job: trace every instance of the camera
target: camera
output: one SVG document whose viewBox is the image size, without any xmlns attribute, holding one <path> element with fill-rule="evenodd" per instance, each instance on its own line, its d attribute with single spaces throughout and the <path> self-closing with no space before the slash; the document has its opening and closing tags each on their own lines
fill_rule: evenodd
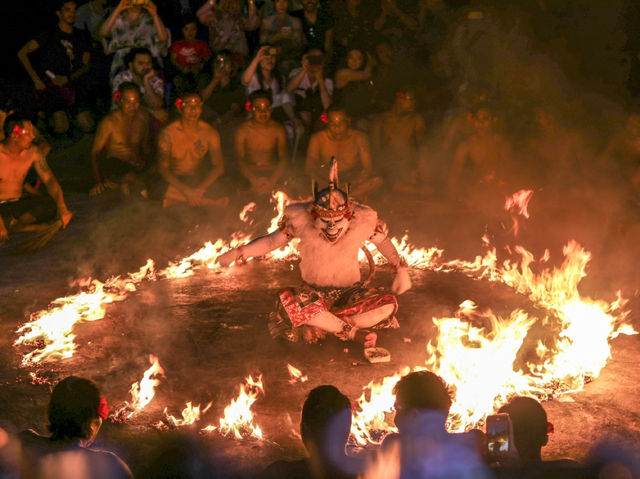
<svg viewBox="0 0 640 479">
<path fill-rule="evenodd" d="M 508 458 L 513 449 L 513 430 L 510 417 L 507 413 L 501 413 L 487 416 L 486 421 L 486 434 L 487 456 L 491 463 L 502 462 Z"/>
<path fill-rule="evenodd" d="M 321 65 L 323 60 L 321 56 L 319 55 L 311 55 L 307 57 L 307 58 L 309 65 Z"/>
</svg>

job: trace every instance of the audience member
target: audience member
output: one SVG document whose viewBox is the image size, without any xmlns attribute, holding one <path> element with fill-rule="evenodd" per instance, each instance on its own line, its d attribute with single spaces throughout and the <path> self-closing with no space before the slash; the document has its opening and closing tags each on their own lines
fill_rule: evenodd
<svg viewBox="0 0 640 479">
<path fill-rule="evenodd" d="M 51 119 L 54 133 L 59 134 L 67 132 L 70 126 L 67 111 L 73 111 L 76 115 L 76 119 L 81 130 L 87 132 L 93 129 L 94 123 L 87 105 L 89 92 L 85 74 L 89 71 L 91 46 L 88 36 L 74 28 L 77 5 L 75 1 L 57 0 L 56 14 L 59 21 L 54 28 L 43 32 L 27 42 L 18 52 L 18 57 L 33 82 L 38 95 L 41 107 L 47 117 Z M 31 63 L 29 55 L 40 49 L 39 61 L 35 67 Z"/>
<path fill-rule="evenodd" d="M 261 195 L 269 195 L 276 187 L 284 175 L 289 155 L 286 132 L 282 125 L 271 119 L 271 96 L 269 92 L 262 90 L 256 90 L 250 96 L 249 102 L 252 117 L 241 125 L 235 134 L 235 154 L 240 173 L 249 183 L 252 191 Z"/>
<path fill-rule="evenodd" d="M 327 117 L 328 121 L 327 128 L 315 133 L 311 137 L 307 153 L 306 170 L 313 180 L 320 182 L 328 176 L 331 158 L 335 157 L 338 161 L 340 169 L 340 179 L 342 183 L 351 183 L 352 192 L 355 197 L 362 198 L 381 186 L 382 178 L 372 176 L 372 164 L 369 140 L 366 134 L 351 127 L 350 119 L 343 107 L 339 105 L 331 105 L 328 110 Z"/>
<path fill-rule="evenodd" d="M 498 132 L 495 126 L 497 119 L 486 104 L 480 104 L 475 107 L 473 111 L 469 113 L 469 119 L 473 124 L 475 133 L 458 144 L 449 174 L 448 186 L 450 194 L 460 196 L 463 191 L 469 201 L 474 201 L 469 197 L 470 187 L 479 186 L 483 189 L 490 189 L 495 196 L 497 187 L 504 187 L 507 180 L 512 153 L 510 145 L 504 136 Z"/>
<path fill-rule="evenodd" d="M 306 52 L 302 58 L 302 67 L 291 72 L 286 89 L 287 92 L 294 95 L 295 105 L 295 109 L 301 118 L 305 126 L 309 129 L 319 120 L 322 113 L 325 112 L 332 102 L 333 84 L 331 78 L 325 76 L 324 56 L 322 51 L 317 49 L 313 49 Z"/>
<path fill-rule="evenodd" d="M 245 89 L 236 75 L 231 52 L 227 50 L 220 50 L 215 56 L 211 65 L 211 73 L 201 73 L 197 79 L 198 88 L 201 94 L 204 103 L 203 110 L 203 119 L 210 123 L 215 122 L 217 127 L 225 126 L 234 116 L 238 116 L 242 111 L 242 106 L 245 101 Z"/>
<path fill-rule="evenodd" d="M 300 20 L 288 14 L 290 4 L 290 0 L 275 0 L 274 4 L 275 8 L 275 14 L 263 20 L 260 30 L 260 44 L 269 44 L 277 47 L 285 73 L 290 72 L 295 62 L 297 62 L 305 41 Z"/>
<path fill-rule="evenodd" d="M 90 0 L 78 8 L 75 23 L 75 27 L 90 34 L 95 43 L 102 44 L 102 38 L 100 35 L 100 28 L 102 24 L 110 14 L 112 9 L 108 4 L 107 0 Z"/>
<path fill-rule="evenodd" d="M 225 206 L 229 199 L 225 197 L 211 198 L 218 193 L 211 188 L 224 171 L 224 167 L 219 134 L 215 129 L 200 119 L 202 111 L 202 99 L 198 93 L 188 93 L 176 101 L 180 118 L 166 126 L 160 133 L 158 144 L 158 170 L 165 182 L 161 193 L 164 208 L 177 203 L 186 203 L 191 206 Z M 212 165 L 208 168 L 205 161 L 207 157 Z"/>
<path fill-rule="evenodd" d="M 390 178 L 394 190 L 401 192 L 419 194 L 422 188 L 422 183 L 420 178 L 419 151 L 425 140 L 426 125 L 422 116 L 415 111 L 416 98 L 414 88 L 401 88 L 396 90 L 396 98 L 392 109 L 380 116 L 374 125 L 372 136 L 374 153 L 379 159 L 377 166 L 385 178 Z"/>
<path fill-rule="evenodd" d="M 114 453 L 91 447 L 104 421 L 108 418 L 109 410 L 105 397 L 101 397 L 98 387 L 91 380 L 70 376 L 57 383 L 52 392 L 48 410 L 50 437 L 42 436 L 31 430 L 23 431 L 20 436 L 22 447 L 21 477 L 33 479 L 59 479 L 75 477 L 105 479 L 133 478 L 128 466 Z"/>
<path fill-rule="evenodd" d="M 375 33 L 374 26 L 374 16 L 376 12 L 376 8 L 369 2 L 364 2 L 361 0 L 344 0 L 336 4 L 338 12 L 334 10 L 333 14 L 336 20 L 335 29 L 335 37 L 334 46 L 336 59 L 341 60 L 345 58 L 349 47 L 355 46 L 364 48 L 373 42 Z"/>
<path fill-rule="evenodd" d="M 273 111 L 272 115 L 275 120 L 283 122 L 288 120 L 292 122 L 297 132 L 301 129 L 302 123 L 296 116 L 292 105 L 290 96 L 286 91 L 283 85 L 284 81 L 283 77 L 278 66 L 277 48 L 269 45 L 265 45 L 260 47 L 256 55 L 241 76 L 241 81 L 246 87 L 247 96 L 256 90 L 262 90 L 271 91 L 273 102 Z"/>
<path fill-rule="evenodd" d="M 478 442 L 474 434 L 449 434 L 446 430 L 445 425 L 451 404 L 451 399 L 444 383 L 440 377 L 428 371 L 420 371 L 410 373 L 401 378 L 394 388 L 395 399 L 395 422 L 399 433 L 387 435 L 382 443 L 380 455 L 383 461 L 399 461 L 401 479 L 442 478 L 446 477 L 483 478 L 491 477 L 481 458 Z"/>
<path fill-rule="evenodd" d="M 198 28 L 196 18 L 190 16 L 184 18 L 182 23 L 181 30 L 183 38 L 175 41 L 171 46 L 170 51 L 170 60 L 177 72 L 172 81 L 178 97 L 188 90 L 194 90 L 196 87 L 196 75 L 200 73 L 205 63 L 211 58 L 212 54 L 210 49 L 206 42 L 197 39 Z"/>
<path fill-rule="evenodd" d="M 366 66 L 364 60 L 364 53 L 360 50 L 352 47 L 347 53 L 345 66 L 336 71 L 334 80 L 336 101 L 342 104 L 352 119 L 358 120 L 372 113 L 372 88 L 370 80 L 375 61 L 368 53 Z"/>
<path fill-rule="evenodd" d="M 334 28 L 335 22 L 328 9 L 324 7 L 319 8 L 319 0 L 302 0 L 303 9 L 293 13 L 301 20 L 302 26 L 302 30 L 306 39 L 306 45 L 308 49 L 319 49 L 325 52 L 325 60 L 330 63 L 333 56 Z"/>
<path fill-rule="evenodd" d="M 376 29 L 386 36 L 392 36 L 399 39 L 404 35 L 406 31 L 416 31 L 419 26 L 417 18 L 407 13 L 397 5 L 397 0 L 380 0 L 381 11 L 380 15 L 376 20 L 374 25 Z"/>
<path fill-rule="evenodd" d="M 140 90 L 142 106 L 150 112 L 158 121 L 163 122 L 167 120 L 167 113 L 162 108 L 164 101 L 164 82 L 153 67 L 151 54 L 147 49 L 141 48 L 133 48 L 129 53 L 126 59 L 127 69 L 117 74 L 112 83 L 112 89 L 114 96 L 122 83 L 129 82 L 136 84 Z"/>
<path fill-rule="evenodd" d="M 61 187 L 50 169 L 41 150 L 32 143 L 35 137 L 35 129 L 32 123 L 27 119 L 14 114 L 7 117 L 4 123 L 4 131 L 5 137 L 0 146 L 0 244 L 8 239 L 10 231 L 22 225 L 38 222 L 46 222 L 58 217 L 65 228 L 72 216 L 65 203 Z M 32 165 L 50 195 L 25 196 L 24 182 L 28 172 Z"/>
<path fill-rule="evenodd" d="M 350 433 L 351 423 L 351 404 L 348 398 L 333 386 L 323 385 L 315 388 L 310 392 L 303 406 L 300 429 L 302 440 L 310 457 L 295 461 L 277 461 L 269 466 L 260 477 L 264 479 L 306 478 L 321 479 L 338 479 L 355 478 L 364 470 L 363 463 L 359 459 L 345 455 L 345 446 Z"/>
<path fill-rule="evenodd" d="M 538 471 L 537 477 L 570 477 L 572 470 L 577 470 L 579 463 L 565 459 L 550 461 L 543 461 L 541 450 L 548 443 L 549 434 L 553 432 L 553 425 L 548 422 L 546 412 L 540 403 L 535 399 L 527 397 L 515 397 L 499 409 L 498 413 L 508 413 L 511 420 L 513 431 L 513 438 L 517 455 L 516 468 L 532 471 Z"/>
<path fill-rule="evenodd" d="M 242 14 L 239 0 L 218 0 L 209 0 L 197 11 L 197 16 L 201 23 L 209 29 L 209 44 L 214 52 L 225 49 L 233 53 L 235 63 L 239 66 L 244 66 L 249 53 L 245 30 L 253 30 L 259 27 L 260 19 L 254 0 L 250 0 L 247 15 Z"/>
<path fill-rule="evenodd" d="M 117 75 L 121 68 L 128 66 L 127 58 L 131 50 L 135 48 L 142 48 L 147 49 L 152 57 L 159 65 L 163 65 L 162 58 L 166 55 L 170 42 L 170 35 L 158 14 L 156 5 L 150 0 L 140 3 L 133 0 L 120 0 L 120 2 L 100 28 L 100 35 L 107 40 L 107 52 L 113 54 L 110 75 L 112 79 Z"/>
<path fill-rule="evenodd" d="M 100 122 L 91 151 L 91 163 L 96 183 L 89 193 L 96 196 L 108 189 L 122 188 L 124 193 L 128 192 L 130 184 L 136 180 L 135 173 L 144 168 L 146 159 L 150 153 L 149 128 L 149 114 L 141 109 L 141 97 L 139 89 L 135 83 L 123 82 L 119 87 L 115 95 L 115 101 L 118 108 L 110 113 Z"/>
</svg>

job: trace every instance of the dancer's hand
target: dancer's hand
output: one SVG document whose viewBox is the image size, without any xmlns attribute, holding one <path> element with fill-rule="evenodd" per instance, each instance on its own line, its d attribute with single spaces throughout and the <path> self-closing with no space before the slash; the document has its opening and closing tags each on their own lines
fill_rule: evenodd
<svg viewBox="0 0 640 479">
<path fill-rule="evenodd" d="M 238 249 L 234 248 L 221 255 L 216 258 L 216 262 L 218 262 L 221 266 L 225 267 L 229 267 L 232 263 L 236 261 L 240 255 Z"/>
<path fill-rule="evenodd" d="M 392 284 L 392 292 L 397 295 L 400 295 L 407 291 L 412 287 L 412 283 L 408 273 L 408 267 L 404 266 L 400 266 L 397 270 L 396 275 Z"/>
</svg>

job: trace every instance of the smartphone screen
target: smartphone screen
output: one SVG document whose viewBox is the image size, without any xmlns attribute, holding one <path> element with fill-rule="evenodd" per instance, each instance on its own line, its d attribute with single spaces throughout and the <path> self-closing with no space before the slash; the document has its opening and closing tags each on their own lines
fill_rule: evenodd
<svg viewBox="0 0 640 479">
<path fill-rule="evenodd" d="M 486 435 L 488 454 L 493 457 L 498 457 L 509 452 L 511 448 L 510 439 L 510 419 L 509 415 L 505 413 L 500 413 L 502 414 L 491 415 L 486 418 Z"/>
</svg>

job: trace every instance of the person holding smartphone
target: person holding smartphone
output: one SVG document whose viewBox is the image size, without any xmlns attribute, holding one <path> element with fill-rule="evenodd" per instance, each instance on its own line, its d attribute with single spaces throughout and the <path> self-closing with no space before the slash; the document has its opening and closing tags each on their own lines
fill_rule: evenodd
<svg viewBox="0 0 640 479">
<path fill-rule="evenodd" d="M 260 43 L 268 43 L 278 47 L 281 55 L 281 63 L 286 74 L 290 71 L 292 66 L 296 63 L 298 59 L 305 40 L 302 30 L 302 25 L 300 19 L 293 17 L 287 13 L 290 6 L 290 0 L 275 0 L 274 4 L 275 10 L 275 14 L 263 20 L 260 30 Z"/>
<path fill-rule="evenodd" d="M 100 35 L 107 40 L 107 53 L 114 53 L 110 71 L 110 78 L 114 78 L 117 73 L 125 66 L 125 58 L 132 48 L 148 48 L 155 62 L 162 66 L 162 58 L 166 56 L 170 41 L 170 34 L 158 14 L 156 5 L 150 0 L 122 0 L 100 28 Z"/>
</svg>

